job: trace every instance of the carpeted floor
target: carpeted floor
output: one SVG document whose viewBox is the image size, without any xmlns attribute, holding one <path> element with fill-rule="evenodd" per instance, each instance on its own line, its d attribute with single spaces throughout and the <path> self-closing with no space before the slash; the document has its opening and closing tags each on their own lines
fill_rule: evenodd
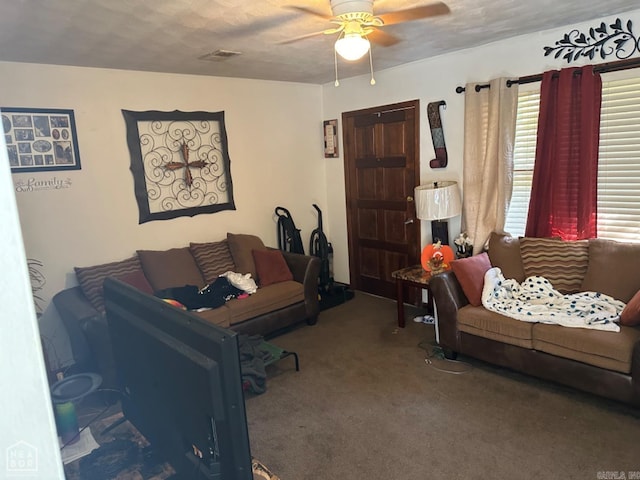
<svg viewBox="0 0 640 480">
<path fill-rule="evenodd" d="M 428 351 L 434 338 L 434 327 L 408 320 L 406 329 L 396 329 L 396 306 L 394 301 L 357 293 L 354 300 L 321 313 L 317 326 L 302 326 L 271 341 L 300 355 L 301 372 L 295 372 L 292 360 L 284 360 L 271 371 L 266 394 L 248 398 L 246 404 L 252 452 L 283 480 L 328 479 L 470 479 L 474 478 L 555 479 L 640 478 L 640 456 L 635 442 L 640 434 L 640 411 L 616 403 L 464 358 L 471 366 L 433 359 L 431 365 L 424 361 Z M 441 370 L 453 370 L 467 372 L 455 375 Z"/>
</svg>

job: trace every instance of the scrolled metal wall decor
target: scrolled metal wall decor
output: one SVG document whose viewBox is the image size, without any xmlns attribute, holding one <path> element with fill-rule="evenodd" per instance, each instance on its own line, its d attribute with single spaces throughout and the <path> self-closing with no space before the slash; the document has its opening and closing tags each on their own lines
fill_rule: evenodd
<svg viewBox="0 0 640 480">
<path fill-rule="evenodd" d="M 224 112 L 164 112 L 156 111 L 136 112 L 123 110 L 127 128 L 127 137 L 131 158 L 131 168 L 134 178 L 134 187 L 139 209 L 139 223 L 235 209 L 224 119 Z"/>
<path fill-rule="evenodd" d="M 604 60 L 607 56 L 614 55 L 619 59 L 626 59 L 632 56 L 636 51 L 640 52 L 640 38 L 635 36 L 632 30 L 633 24 L 629 19 L 623 27 L 622 19 L 618 18 L 614 22 L 608 25 L 603 21 L 598 27 L 591 27 L 587 34 L 575 29 L 568 33 L 561 39 L 555 42 L 555 46 L 544 46 L 545 56 L 553 54 L 555 58 L 563 57 L 568 63 L 576 61 L 581 57 L 587 57 L 592 60 L 597 54 Z"/>
</svg>

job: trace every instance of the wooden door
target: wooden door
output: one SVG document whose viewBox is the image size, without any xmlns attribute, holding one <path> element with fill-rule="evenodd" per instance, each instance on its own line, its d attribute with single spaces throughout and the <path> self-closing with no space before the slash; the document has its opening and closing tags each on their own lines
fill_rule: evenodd
<svg viewBox="0 0 640 480">
<path fill-rule="evenodd" d="M 393 271 L 419 262 L 420 236 L 420 221 L 415 217 L 414 188 L 419 180 L 419 100 L 343 113 L 343 143 L 345 151 L 345 171 L 350 277 L 351 286 L 359 290 L 390 298 L 395 298 L 395 282 L 390 275 Z"/>
</svg>

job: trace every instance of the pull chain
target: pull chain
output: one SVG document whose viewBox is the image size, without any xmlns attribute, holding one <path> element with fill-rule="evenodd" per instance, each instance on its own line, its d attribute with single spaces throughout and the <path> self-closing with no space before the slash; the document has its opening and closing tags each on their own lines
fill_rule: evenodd
<svg viewBox="0 0 640 480">
<path fill-rule="evenodd" d="M 376 82 L 374 78 L 373 72 L 372 55 L 371 51 L 372 49 L 370 47 L 369 52 L 370 68 L 371 74 L 371 78 L 370 83 L 372 86 L 376 84 Z"/>
<path fill-rule="evenodd" d="M 334 56 L 335 74 L 335 84 L 334 82 L 335 87 L 337 87 L 341 84 L 339 84 L 338 75 L 337 58 L 337 54 L 335 48 L 334 49 Z"/>
</svg>

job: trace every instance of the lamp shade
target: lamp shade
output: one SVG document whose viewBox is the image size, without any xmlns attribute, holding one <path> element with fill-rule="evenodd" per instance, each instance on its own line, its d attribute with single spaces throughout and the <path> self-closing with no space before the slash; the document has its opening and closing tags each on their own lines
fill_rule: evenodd
<svg viewBox="0 0 640 480">
<path fill-rule="evenodd" d="M 346 60 L 353 61 L 360 59 L 369 51 L 370 45 L 370 41 L 357 33 L 346 33 L 343 37 L 338 39 L 335 43 L 335 49 L 338 54 Z"/>
<path fill-rule="evenodd" d="M 419 219 L 424 220 L 439 220 L 451 218 L 461 214 L 461 198 L 457 182 L 453 181 L 440 181 L 415 187 L 415 194 L 416 214 Z"/>
</svg>

